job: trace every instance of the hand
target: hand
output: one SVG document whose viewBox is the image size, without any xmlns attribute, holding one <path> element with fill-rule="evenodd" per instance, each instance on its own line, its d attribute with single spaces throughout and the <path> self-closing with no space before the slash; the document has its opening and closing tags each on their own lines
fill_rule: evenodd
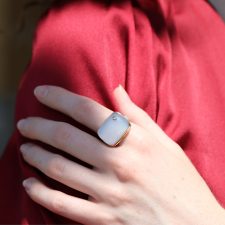
<svg viewBox="0 0 225 225">
<path fill-rule="evenodd" d="M 64 151 L 92 165 L 94 169 L 89 169 L 65 158 L 60 155 L 51 153 L 34 144 L 30 143 L 21 146 L 21 151 L 25 161 L 50 177 L 72 188 L 90 195 L 88 200 L 77 198 L 52 189 L 33 177 L 26 180 L 25 187 L 29 196 L 35 201 L 53 212 L 83 224 L 98 225 L 117 225 L 122 224 L 133 225 L 177 225 L 224 224 L 225 218 L 224 211 L 217 201 L 204 181 L 181 148 L 163 132 L 159 126 L 141 109 L 134 104 L 123 89 L 115 88 L 114 95 L 122 114 L 129 117 L 132 127 L 127 136 L 115 147 L 110 147 L 100 140 L 66 123 L 53 121 L 37 117 L 28 118 L 19 122 L 18 127 L 22 135 L 28 138 L 41 141 Z M 48 86 L 36 88 L 35 95 L 40 102 L 71 117 L 96 132 L 112 112 L 111 110 L 86 97 L 72 93 L 60 87 Z"/>
</svg>

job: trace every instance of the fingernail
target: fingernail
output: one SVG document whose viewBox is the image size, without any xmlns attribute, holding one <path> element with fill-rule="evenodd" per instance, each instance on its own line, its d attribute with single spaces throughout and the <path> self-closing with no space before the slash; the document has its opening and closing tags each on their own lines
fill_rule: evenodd
<svg viewBox="0 0 225 225">
<path fill-rule="evenodd" d="M 35 88 L 34 92 L 35 96 L 39 98 L 43 98 L 47 95 L 48 91 L 48 87 L 44 86 L 39 86 Z"/>
<path fill-rule="evenodd" d="M 30 190 L 31 184 L 32 184 L 30 180 L 27 179 L 23 181 L 22 184 L 28 192 L 29 188 Z"/>
<path fill-rule="evenodd" d="M 18 120 L 17 127 L 19 130 L 23 130 L 25 126 L 26 120 L 27 119 L 23 119 L 19 121 Z"/>
<path fill-rule="evenodd" d="M 122 96 L 127 102 L 131 102 L 131 100 L 129 96 L 125 90 L 121 85 L 119 85 L 119 89 Z"/>
<path fill-rule="evenodd" d="M 25 155 L 28 149 L 34 145 L 35 144 L 29 143 L 27 143 L 20 146 L 20 151 Z"/>
</svg>

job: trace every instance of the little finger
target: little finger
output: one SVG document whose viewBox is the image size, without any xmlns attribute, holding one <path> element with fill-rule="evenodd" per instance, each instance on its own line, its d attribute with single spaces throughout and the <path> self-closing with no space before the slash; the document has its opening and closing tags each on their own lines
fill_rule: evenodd
<svg viewBox="0 0 225 225">
<path fill-rule="evenodd" d="M 28 195 L 36 202 L 44 207 L 57 214 L 65 217 L 74 221 L 76 221 L 82 224 L 95 225 L 99 225 L 103 224 L 102 221 L 104 221 L 104 224 L 111 224 L 106 221 L 110 221 L 110 217 L 108 213 L 104 211 L 103 207 L 96 203 L 86 200 L 71 196 L 56 190 L 50 188 L 45 185 L 37 179 L 32 177 L 24 181 L 23 184 L 24 185 Z"/>
<path fill-rule="evenodd" d="M 47 151 L 36 145 L 29 143 L 30 144 L 25 144 L 21 146 L 21 152 L 25 161 L 38 169 L 48 176 L 74 189 L 87 194 L 94 197 L 95 199 L 99 199 L 98 194 L 97 194 L 102 185 L 100 174 L 96 171 L 85 167 L 69 160 L 60 155 L 51 153 Z"/>
</svg>

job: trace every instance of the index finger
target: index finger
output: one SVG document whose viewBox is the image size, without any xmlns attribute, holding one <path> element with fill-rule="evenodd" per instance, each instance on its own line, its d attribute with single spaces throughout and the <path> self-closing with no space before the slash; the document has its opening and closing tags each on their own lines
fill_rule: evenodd
<svg viewBox="0 0 225 225">
<path fill-rule="evenodd" d="M 39 101 L 53 109 L 57 110 L 69 116 L 78 122 L 88 127 L 92 130 L 96 132 L 103 123 L 113 112 L 113 111 L 107 108 L 93 100 L 87 97 L 76 94 L 69 91 L 65 89 L 60 87 L 50 86 L 38 86 L 34 91 L 35 96 L 37 97 Z"/>
<path fill-rule="evenodd" d="M 98 130 L 105 121 L 113 112 L 113 111 L 107 108 L 95 101 L 87 97 L 76 94 L 69 91 L 63 88 L 54 86 L 40 86 L 35 89 L 34 93 L 38 100 L 44 104 L 69 116 L 78 122 L 84 125 L 89 128 L 95 132 L 99 131 Z M 130 138 L 126 137 L 123 141 L 124 145 L 129 139 L 133 140 L 134 137 Z M 132 135 L 127 135 L 130 136 Z"/>
</svg>

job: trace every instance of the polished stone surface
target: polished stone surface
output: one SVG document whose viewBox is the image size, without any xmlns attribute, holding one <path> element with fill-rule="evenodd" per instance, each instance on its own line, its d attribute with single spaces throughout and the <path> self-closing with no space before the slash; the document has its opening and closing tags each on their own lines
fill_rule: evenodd
<svg viewBox="0 0 225 225">
<path fill-rule="evenodd" d="M 99 136 L 105 143 L 109 145 L 113 145 L 120 140 L 120 139 L 124 134 L 127 130 L 129 126 L 129 122 L 120 114 L 116 112 L 114 112 L 109 116 L 98 130 L 97 132 Z"/>
</svg>

